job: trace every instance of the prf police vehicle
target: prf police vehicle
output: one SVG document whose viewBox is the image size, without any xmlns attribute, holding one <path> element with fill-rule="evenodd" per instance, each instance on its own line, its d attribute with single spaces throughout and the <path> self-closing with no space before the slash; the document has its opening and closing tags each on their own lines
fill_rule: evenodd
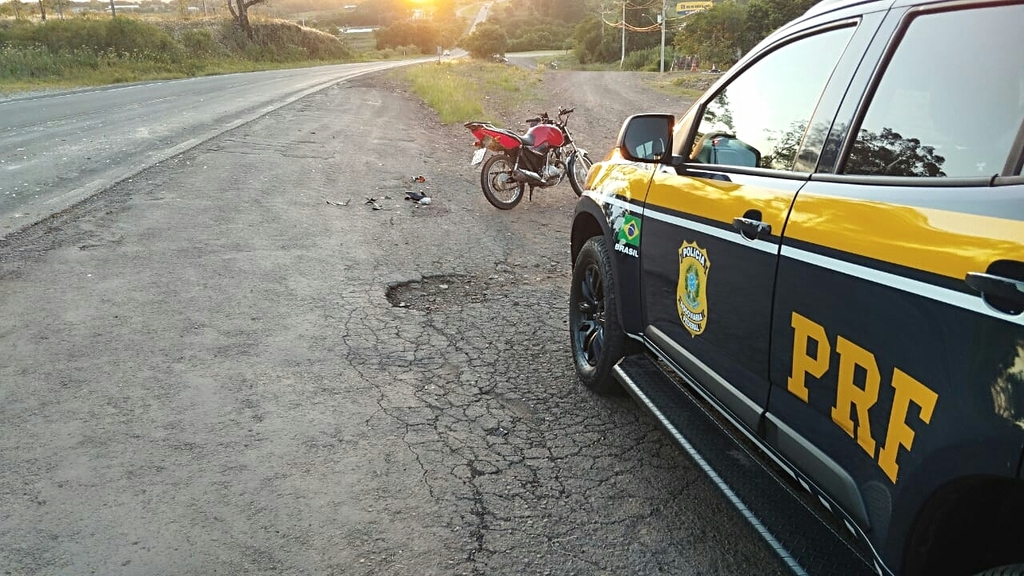
<svg viewBox="0 0 1024 576">
<path fill-rule="evenodd" d="M 761 42 L 678 119 L 666 114 L 642 114 L 626 119 L 614 150 L 591 170 L 571 228 L 572 279 L 569 318 L 574 361 L 581 382 L 600 393 L 622 386 L 654 415 L 796 572 L 824 574 L 1024 574 L 1024 177 L 1024 1 L 827 0 Z"/>
</svg>

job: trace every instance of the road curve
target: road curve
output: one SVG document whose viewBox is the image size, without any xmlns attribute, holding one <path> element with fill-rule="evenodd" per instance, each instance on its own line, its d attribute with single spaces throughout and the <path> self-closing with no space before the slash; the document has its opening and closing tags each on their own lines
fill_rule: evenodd
<svg viewBox="0 0 1024 576">
<path fill-rule="evenodd" d="M 363 74 L 430 60 L 428 57 L 401 61 L 346 64 L 215 76 L 117 86 L 0 100 L 0 217 L 0 238 L 37 222 L 134 175 L 140 171 L 298 99 L 332 85 Z"/>
</svg>

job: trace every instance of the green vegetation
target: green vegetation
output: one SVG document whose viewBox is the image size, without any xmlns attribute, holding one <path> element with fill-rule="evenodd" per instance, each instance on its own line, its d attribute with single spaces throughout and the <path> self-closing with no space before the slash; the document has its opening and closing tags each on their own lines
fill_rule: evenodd
<svg viewBox="0 0 1024 576">
<path fill-rule="evenodd" d="M 649 85 L 658 90 L 669 95 L 682 96 L 689 100 L 694 100 L 704 94 L 719 77 L 719 75 L 708 74 L 704 72 L 694 72 L 684 71 L 661 75 L 655 75 L 648 81 Z"/>
<path fill-rule="evenodd" d="M 249 40 L 239 28 L 226 20 L 200 21 L 145 21 L 120 16 L 115 18 L 52 20 L 37 24 L 24 21 L 0 22 L 0 91 L 6 92 L 43 87 L 67 87 L 172 78 L 272 68 L 301 66 L 343 61 L 353 58 L 350 49 L 336 37 L 283 21 L 253 22 L 254 39 Z"/>
<path fill-rule="evenodd" d="M 674 37 L 674 44 L 680 53 L 697 56 L 699 60 L 723 69 L 732 65 L 741 56 L 776 29 L 801 15 L 819 0 L 750 0 L 746 5 L 728 0 L 714 5 L 711 9 L 688 16 L 684 27 Z"/>
<path fill-rule="evenodd" d="M 437 20 L 419 19 L 412 19 L 395 22 L 389 27 L 379 29 L 376 34 L 377 40 L 376 49 L 385 49 L 403 46 L 416 46 L 420 52 L 426 54 L 433 53 L 438 46 L 445 48 L 454 48 L 464 26 L 464 21 L 453 19 Z"/>
<path fill-rule="evenodd" d="M 666 19 L 666 71 L 672 68 L 671 64 L 678 57 L 694 57 L 702 68 L 726 68 L 774 30 L 807 11 L 817 0 L 725 0 L 716 3 L 710 9 L 680 17 L 669 15 Z M 622 16 L 617 13 L 603 19 L 592 12 L 575 27 L 572 36 L 577 59 L 583 65 L 618 62 L 622 59 L 622 29 L 625 25 L 625 57 L 621 68 L 629 70 L 660 70 L 660 27 L 658 20 L 661 5 L 627 6 L 624 24 L 620 23 Z"/>
<path fill-rule="evenodd" d="M 365 22 L 373 7 L 377 8 L 376 21 L 387 23 L 377 32 L 377 49 L 383 49 L 406 45 L 417 45 L 425 53 L 437 45 L 443 48 L 464 47 L 474 58 L 487 59 L 493 54 L 526 51 L 571 48 L 566 39 L 571 37 L 574 25 L 586 14 L 585 0 L 531 0 L 527 2 L 497 2 L 490 9 L 488 22 L 480 26 L 472 33 L 460 39 L 469 21 L 457 15 L 450 0 L 434 3 L 430 18 L 417 18 L 405 19 L 395 18 L 394 4 L 402 0 L 368 0 L 338 21 L 353 22 Z"/>
<path fill-rule="evenodd" d="M 652 71 L 661 69 L 659 4 L 626 5 L 625 23 L 617 12 L 602 11 L 596 0 L 499 0 L 491 5 L 489 21 L 464 37 L 472 6 L 456 13 L 454 0 L 355 0 L 344 8 L 326 9 L 315 0 L 231 0 L 231 16 L 220 6 L 221 18 L 190 18 L 188 0 L 176 0 L 177 19 L 156 13 L 167 6 L 157 0 L 140 0 L 139 11 L 154 12 L 143 19 L 139 14 L 110 18 L 103 14 L 71 15 L 67 0 L 9 1 L 0 4 L 0 11 L 14 18 L 0 20 L 0 93 L 39 87 L 64 87 L 169 78 L 348 61 L 406 57 L 461 46 L 477 59 L 489 59 L 494 54 L 538 50 L 572 50 L 572 57 L 559 57 L 559 64 L 581 69 L 618 69 Z M 668 19 L 664 69 L 671 70 L 674 61 L 687 67 L 726 68 L 771 31 L 804 12 L 818 0 L 724 0 L 703 12 Z M 301 13 L 317 17 L 302 25 L 250 15 L 256 7 L 280 15 Z M 373 30 L 347 34 L 345 27 L 365 27 Z M 91 0 L 86 9 L 100 10 L 101 0 Z"/>
<path fill-rule="evenodd" d="M 487 59 L 495 54 L 504 55 L 508 47 L 508 37 L 503 27 L 488 23 L 478 25 L 474 32 L 463 40 L 462 45 L 475 59 Z"/>
<path fill-rule="evenodd" d="M 395 74 L 404 74 L 411 85 L 413 92 L 438 113 L 441 121 L 446 124 L 473 120 L 492 121 L 509 111 L 518 109 L 525 103 L 538 98 L 536 92 L 540 82 L 540 73 L 515 66 L 470 61 L 462 62 L 431 63 L 411 67 Z"/>
</svg>

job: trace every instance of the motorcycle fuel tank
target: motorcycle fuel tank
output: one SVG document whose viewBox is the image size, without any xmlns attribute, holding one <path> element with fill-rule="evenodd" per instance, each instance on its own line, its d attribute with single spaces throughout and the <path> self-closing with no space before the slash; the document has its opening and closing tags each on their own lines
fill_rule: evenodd
<svg viewBox="0 0 1024 576">
<path fill-rule="evenodd" d="M 545 124 L 541 124 L 533 127 L 527 131 L 527 135 L 533 137 L 533 148 L 539 148 L 546 144 L 550 147 L 561 147 L 564 143 L 564 137 L 562 131 L 556 126 Z"/>
</svg>

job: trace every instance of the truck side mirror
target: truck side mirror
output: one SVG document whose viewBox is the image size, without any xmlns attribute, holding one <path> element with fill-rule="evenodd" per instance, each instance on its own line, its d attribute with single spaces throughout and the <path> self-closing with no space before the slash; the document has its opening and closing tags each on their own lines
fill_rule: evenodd
<svg viewBox="0 0 1024 576">
<path fill-rule="evenodd" d="M 672 136 L 675 123 L 675 116 L 668 114 L 638 114 L 630 117 L 625 120 L 618 136 L 616 147 L 623 158 L 630 161 L 649 163 L 667 163 L 671 159 L 672 149 Z"/>
</svg>

